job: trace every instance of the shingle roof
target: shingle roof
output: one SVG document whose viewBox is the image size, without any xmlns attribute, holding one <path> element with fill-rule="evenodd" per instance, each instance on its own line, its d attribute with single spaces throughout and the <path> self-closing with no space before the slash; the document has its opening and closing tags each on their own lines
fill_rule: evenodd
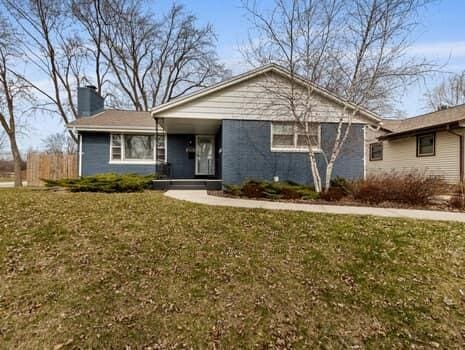
<svg viewBox="0 0 465 350">
<path fill-rule="evenodd" d="M 441 110 L 410 118 L 397 120 L 384 119 L 382 122 L 384 128 L 392 132 L 392 133 L 385 136 L 389 136 L 412 132 L 423 129 L 433 128 L 437 126 L 442 126 L 447 124 L 456 123 L 465 120 L 465 104 L 456 106 Z"/>
<path fill-rule="evenodd" d="M 113 109 L 109 109 L 95 115 L 88 117 L 81 117 L 68 124 L 68 127 L 72 128 L 74 127 L 78 128 L 113 129 L 155 129 L 155 121 L 151 116 L 150 112 L 145 112 Z"/>
</svg>

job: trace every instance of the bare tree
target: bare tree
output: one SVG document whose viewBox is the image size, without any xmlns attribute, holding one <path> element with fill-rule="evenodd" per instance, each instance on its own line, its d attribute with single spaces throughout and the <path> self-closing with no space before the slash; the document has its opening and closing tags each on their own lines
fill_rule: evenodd
<svg viewBox="0 0 465 350">
<path fill-rule="evenodd" d="M 0 154 L 2 154 L 2 153 L 7 146 L 8 140 L 7 135 L 4 130 L 0 130 Z"/>
<path fill-rule="evenodd" d="M 22 160 L 17 141 L 17 134 L 18 130 L 17 125 L 18 120 L 17 115 L 19 105 L 22 100 L 29 97 L 28 86 L 24 81 L 12 73 L 12 68 L 20 56 L 18 49 L 20 42 L 20 38 L 8 22 L 4 17 L 0 17 L 0 123 L 9 141 L 11 153 L 13 157 L 15 178 L 15 187 L 22 187 L 22 178 L 21 174 Z"/>
<path fill-rule="evenodd" d="M 76 153 L 77 149 L 76 144 L 72 138 L 71 138 L 67 132 L 57 132 L 46 137 L 42 142 L 44 146 L 44 151 L 49 154 L 71 154 Z"/>
<path fill-rule="evenodd" d="M 464 71 L 451 75 L 430 91 L 425 94 L 426 104 L 426 108 L 432 110 L 436 110 L 465 103 L 465 71 Z"/>
<path fill-rule="evenodd" d="M 18 76 L 29 83 L 43 98 L 43 103 L 35 107 L 60 115 L 64 123 L 69 123 L 77 117 L 77 107 L 75 101 L 75 93 L 81 82 L 85 80 L 84 71 L 87 52 L 80 38 L 75 32 L 69 17 L 67 3 L 59 0 L 3 0 L 5 7 L 14 20 L 17 27 L 27 40 L 28 45 L 24 45 L 23 56 L 27 66 L 31 66 L 37 72 L 47 77 L 51 85 L 50 89 L 46 88 L 30 79 L 27 73 Z M 71 136 L 76 140 L 75 135 L 69 130 Z"/>
<path fill-rule="evenodd" d="M 223 66 L 219 64 L 214 48 L 215 36 L 211 25 L 198 26 L 196 17 L 189 13 L 180 5 L 173 5 L 167 14 L 158 20 L 156 15 L 147 10 L 143 1 L 133 0 L 74 0 L 72 12 L 85 29 L 93 45 L 93 56 L 100 62 L 96 71 L 97 87 L 100 90 L 107 76 L 112 76 L 113 85 L 136 110 L 146 110 L 222 78 L 225 72 Z"/>
<path fill-rule="evenodd" d="M 246 57 L 251 64 L 274 62 L 286 68 L 289 73 L 290 87 L 284 89 L 280 83 L 269 92 L 275 96 L 274 103 L 286 108 L 288 115 L 292 116 L 307 144 L 310 167 L 316 192 L 329 189 L 334 166 L 349 136 L 354 117 L 365 107 L 377 111 L 384 111 L 389 108 L 394 95 L 432 69 L 428 62 L 416 60 L 407 56 L 410 33 L 416 24 L 415 13 L 429 1 L 417 0 L 276 0 L 270 13 L 257 7 L 255 3 L 245 1 L 244 6 L 250 16 L 253 27 L 251 46 L 246 51 Z M 336 123 L 336 135 L 333 143 L 323 150 L 325 181 L 323 185 L 314 150 L 313 124 L 319 122 Z M 342 97 L 340 111 L 337 116 L 320 114 L 314 83 Z"/>
</svg>

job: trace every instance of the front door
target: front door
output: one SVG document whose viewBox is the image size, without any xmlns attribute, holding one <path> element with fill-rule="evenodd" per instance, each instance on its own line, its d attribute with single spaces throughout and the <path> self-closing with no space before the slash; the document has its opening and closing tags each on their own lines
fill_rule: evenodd
<svg viewBox="0 0 465 350">
<path fill-rule="evenodd" d="M 196 175 L 215 175 L 215 153 L 214 136 L 204 136 L 196 135 Z"/>
</svg>

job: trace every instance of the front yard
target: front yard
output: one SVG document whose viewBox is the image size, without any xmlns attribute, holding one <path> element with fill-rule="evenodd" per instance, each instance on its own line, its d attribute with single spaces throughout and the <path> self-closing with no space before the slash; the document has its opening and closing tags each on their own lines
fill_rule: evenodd
<svg viewBox="0 0 465 350">
<path fill-rule="evenodd" d="M 207 207 L 169 199 L 156 192 L 129 194 L 94 194 L 19 190 L 1 190 L 0 198 L 0 348 L 131 348 L 269 348 L 359 348 L 464 348 L 465 341 L 465 225 L 392 219 Z"/>
</svg>

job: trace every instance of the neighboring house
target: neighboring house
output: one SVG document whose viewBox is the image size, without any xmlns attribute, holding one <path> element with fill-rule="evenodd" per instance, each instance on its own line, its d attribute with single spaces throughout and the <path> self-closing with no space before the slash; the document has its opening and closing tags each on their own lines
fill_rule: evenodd
<svg viewBox="0 0 465 350">
<path fill-rule="evenodd" d="M 290 74 L 284 69 L 275 65 L 267 65 L 159 106 L 148 112 L 141 112 L 114 110 L 103 110 L 103 99 L 90 87 L 78 89 L 79 118 L 67 126 L 79 134 L 79 174 L 83 176 L 106 172 L 151 174 L 157 172 L 167 176 L 169 185 L 180 179 L 201 179 L 209 180 L 216 184 L 238 184 L 248 179 L 292 181 L 307 184 L 312 183 L 306 146 L 292 117 L 276 100 L 269 88 L 279 86 L 284 90 L 290 87 Z M 315 150 L 320 168 L 324 166 L 323 149 L 329 155 L 337 130 L 337 123 L 343 113 L 344 103 L 338 96 L 302 80 L 298 80 L 299 89 L 313 89 L 312 105 L 322 118 L 311 123 L 311 128 L 314 132 Z M 365 174 L 366 155 L 365 148 L 366 127 L 374 128 L 381 120 L 374 114 L 358 106 L 348 139 L 335 165 L 333 175 L 351 179 L 362 178 Z"/>
<path fill-rule="evenodd" d="M 417 171 L 430 175 L 440 176 L 450 183 L 457 183 L 464 180 L 464 151 L 465 105 L 460 105 L 431 113 L 411 118 L 400 120 L 383 120 L 381 129 L 376 132 L 371 130 L 367 132 L 367 152 L 370 156 L 367 165 L 367 174 L 376 174 L 394 171 L 401 172 Z"/>
</svg>

